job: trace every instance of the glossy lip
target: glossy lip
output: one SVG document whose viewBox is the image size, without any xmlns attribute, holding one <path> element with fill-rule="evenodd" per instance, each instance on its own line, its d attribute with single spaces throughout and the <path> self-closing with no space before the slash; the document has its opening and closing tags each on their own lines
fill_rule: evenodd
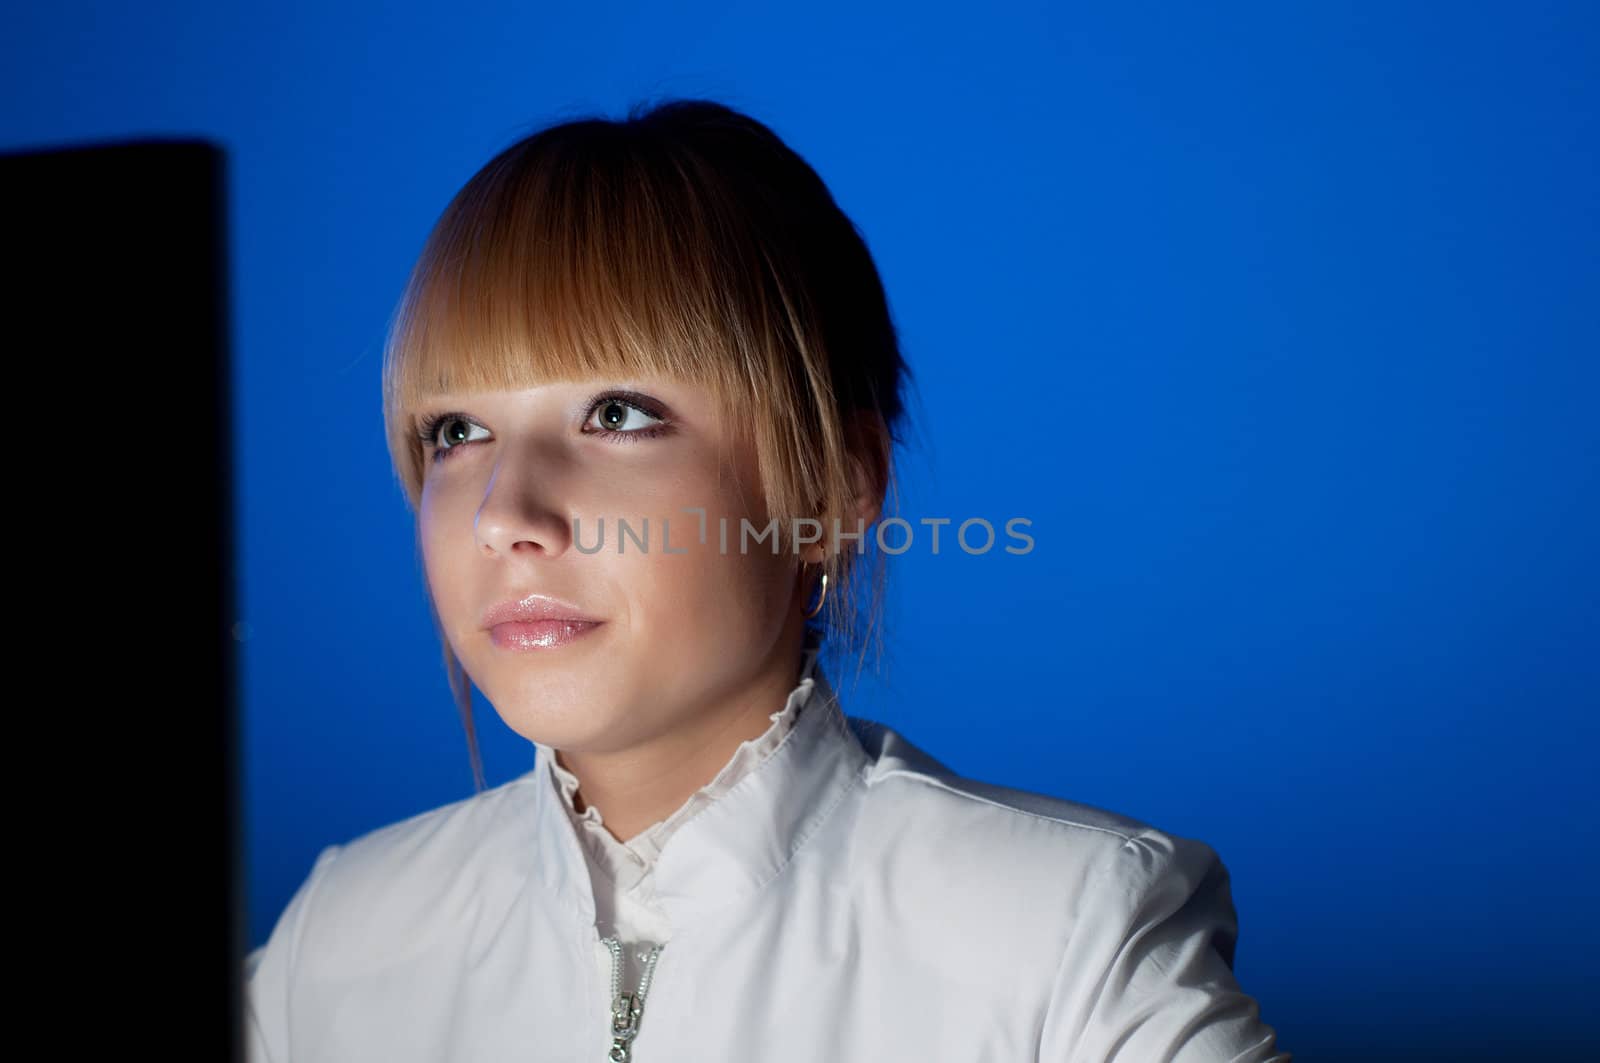
<svg viewBox="0 0 1600 1063">
<path fill-rule="evenodd" d="M 487 610 L 482 621 L 484 629 L 492 629 L 498 624 L 555 620 L 597 624 L 603 622 L 570 603 L 544 594 L 530 594 L 520 598 L 500 603 Z"/>
<path fill-rule="evenodd" d="M 569 645 L 604 626 L 601 622 L 564 620 L 519 621 L 502 623 L 490 628 L 490 639 L 501 649 L 518 651 L 549 649 Z"/>
</svg>

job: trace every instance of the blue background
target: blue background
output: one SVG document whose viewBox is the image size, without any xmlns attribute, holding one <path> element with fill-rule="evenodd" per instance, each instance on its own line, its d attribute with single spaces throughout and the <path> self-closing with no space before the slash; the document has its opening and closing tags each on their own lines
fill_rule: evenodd
<svg viewBox="0 0 1600 1063">
<path fill-rule="evenodd" d="M 1236 970 L 1296 1059 L 1517 1057 L 1574 1043 L 1595 982 L 1594 770 L 1600 688 L 1597 552 L 1600 245 L 1595 4 L 1022 4 L 928 12 L 919 5 L 821 3 L 753 13 L 742 5 L 408 4 L 116 5 L 104 2 L 13 7 L 0 46 L 0 146 L 13 150 L 146 135 L 212 137 L 230 152 L 249 943 L 259 945 L 321 847 L 471 794 L 469 762 L 421 591 L 410 521 L 386 461 L 378 389 L 383 329 L 424 236 L 453 192 L 499 148 L 547 123 L 670 96 L 712 96 L 768 122 L 820 171 L 875 252 L 920 390 L 912 409 L 919 446 L 902 453 L 903 515 L 1032 519 L 1031 555 L 915 549 L 892 562 L 886 673 L 842 692 L 850 713 L 886 720 L 964 774 L 1116 809 L 1214 845 L 1230 868 L 1242 927 Z M 530 768 L 532 749 L 478 701 L 490 785 Z"/>
</svg>

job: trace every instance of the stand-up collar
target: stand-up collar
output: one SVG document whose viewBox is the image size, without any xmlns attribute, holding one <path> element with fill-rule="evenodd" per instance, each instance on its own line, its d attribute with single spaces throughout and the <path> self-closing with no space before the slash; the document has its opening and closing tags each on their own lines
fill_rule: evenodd
<svg viewBox="0 0 1600 1063">
<path fill-rule="evenodd" d="M 779 872 L 850 788 L 860 781 L 867 755 L 849 725 L 839 700 L 820 666 L 812 666 L 810 675 L 815 684 L 793 725 L 776 748 L 732 787 L 682 821 L 662 846 L 654 870 L 656 901 L 677 929 L 756 892 Z M 588 868 L 572 818 L 563 806 L 552 748 L 537 742 L 533 790 L 538 876 L 574 912 L 592 923 L 596 913 Z"/>
<path fill-rule="evenodd" d="M 595 887 L 597 904 L 603 912 L 608 906 L 602 901 L 616 889 L 636 903 L 651 905 L 654 893 L 652 868 L 666 842 L 679 826 L 734 787 L 747 773 L 771 754 L 797 721 L 800 709 L 817 687 L 813 674 L 822 645 L 816 632 L 807 631 L 799 677 L 781 708 L 769 715 L 770 724 L 761 735 L 742 742 L 716 775 L 669 815 L 622 842 L 606 828 L 600 808 L 588 804 L 580 814 L 576 807 L 576 797 L 581 784 L 577 776 L 562 766 L 559 757 L 552 758 L 549 766 L 557 781 L 564 808 L 573 821 L 590 863 L 590 873 L 598 880 Z"/>
</svg>

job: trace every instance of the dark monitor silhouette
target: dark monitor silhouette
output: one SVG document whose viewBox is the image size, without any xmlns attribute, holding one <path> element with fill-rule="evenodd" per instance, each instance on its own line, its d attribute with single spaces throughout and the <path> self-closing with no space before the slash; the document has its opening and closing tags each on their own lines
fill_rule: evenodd
<svg viewBox="0 0 1600 1063">
<path fill-rule="evenodd" d="M 236 667 L 226 172 L 224 151 L 204 141 L 148 139 L 0 153 L 6 271 L 5 365 L 13 419 L 8 481 L 13 644 L 9 751 L 19 798 L 12 820 L 13 885 L 21 889 L 7 954 L 43 1012 L 59 1000 L 63 1016 L 19 1015 L 55 1052 L 88 1058 L 88 1043 L 101 1040 L 118 1055 L 149 1049 L 164 1059 L 241 1059 L 239 1029 L 244 933 L 238 790 Z"/>
</svg>

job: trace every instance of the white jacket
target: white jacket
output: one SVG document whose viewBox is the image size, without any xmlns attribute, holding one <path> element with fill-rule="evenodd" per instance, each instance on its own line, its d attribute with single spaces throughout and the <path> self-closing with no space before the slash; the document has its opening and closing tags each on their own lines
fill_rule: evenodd
<svg viewBox="0 0 1600 1063">
<path fill-rule="evenodd" d="M 821 679 L 815 675 L 821 644 L 819 634 L 808 629 L 797 682 L 763 734 L 742 743 L 713 778 L 665 818 L 622 842 L 607 829 L 599 809 L 589 804 L 580 814 L 574 799 L 582 783 L 554 757 L 549 761 L 565 811 L 572 821 L 587 861 L 595 902 L 595 924 L 602 935 L 618 937 L 619 945 L 627 943 L 618 972 L 625 987 L 637 986 L 644 973 L 644 959 L 652 945 L 672 940 L 672 923 L 656 892 L 655 867 L 667 842 L 682 824 L 695 817 L 709 804 L 721 799 L 777 750 Z"/>
<path fill-rule="evenodd" d="M 250 1063 L 524 1063 L 530 1061 L 925 1063 L 1100 1063 L 1288 1063 L 1230 969 L 1238 929 L 1226 870 L 1210 847 L 1089 806 L 959 778 L 887 726 L 845 715 L 824 674 L 808 665 L 799 710 L 771 747 L 674 827 L 650 865 L 650 903 L 665 941 L 653 964 L 619 964 L 597 924 L 595 880 L 550 748 L 537 743 L 534 769 L 507 784 L 323 850 L 264 945 L 247 958 L 247 1057 Z M 613 1030 L 614 988 L 636 995 L 639 970 L 651 972 L 641 1006 Z"/>
</svg>

